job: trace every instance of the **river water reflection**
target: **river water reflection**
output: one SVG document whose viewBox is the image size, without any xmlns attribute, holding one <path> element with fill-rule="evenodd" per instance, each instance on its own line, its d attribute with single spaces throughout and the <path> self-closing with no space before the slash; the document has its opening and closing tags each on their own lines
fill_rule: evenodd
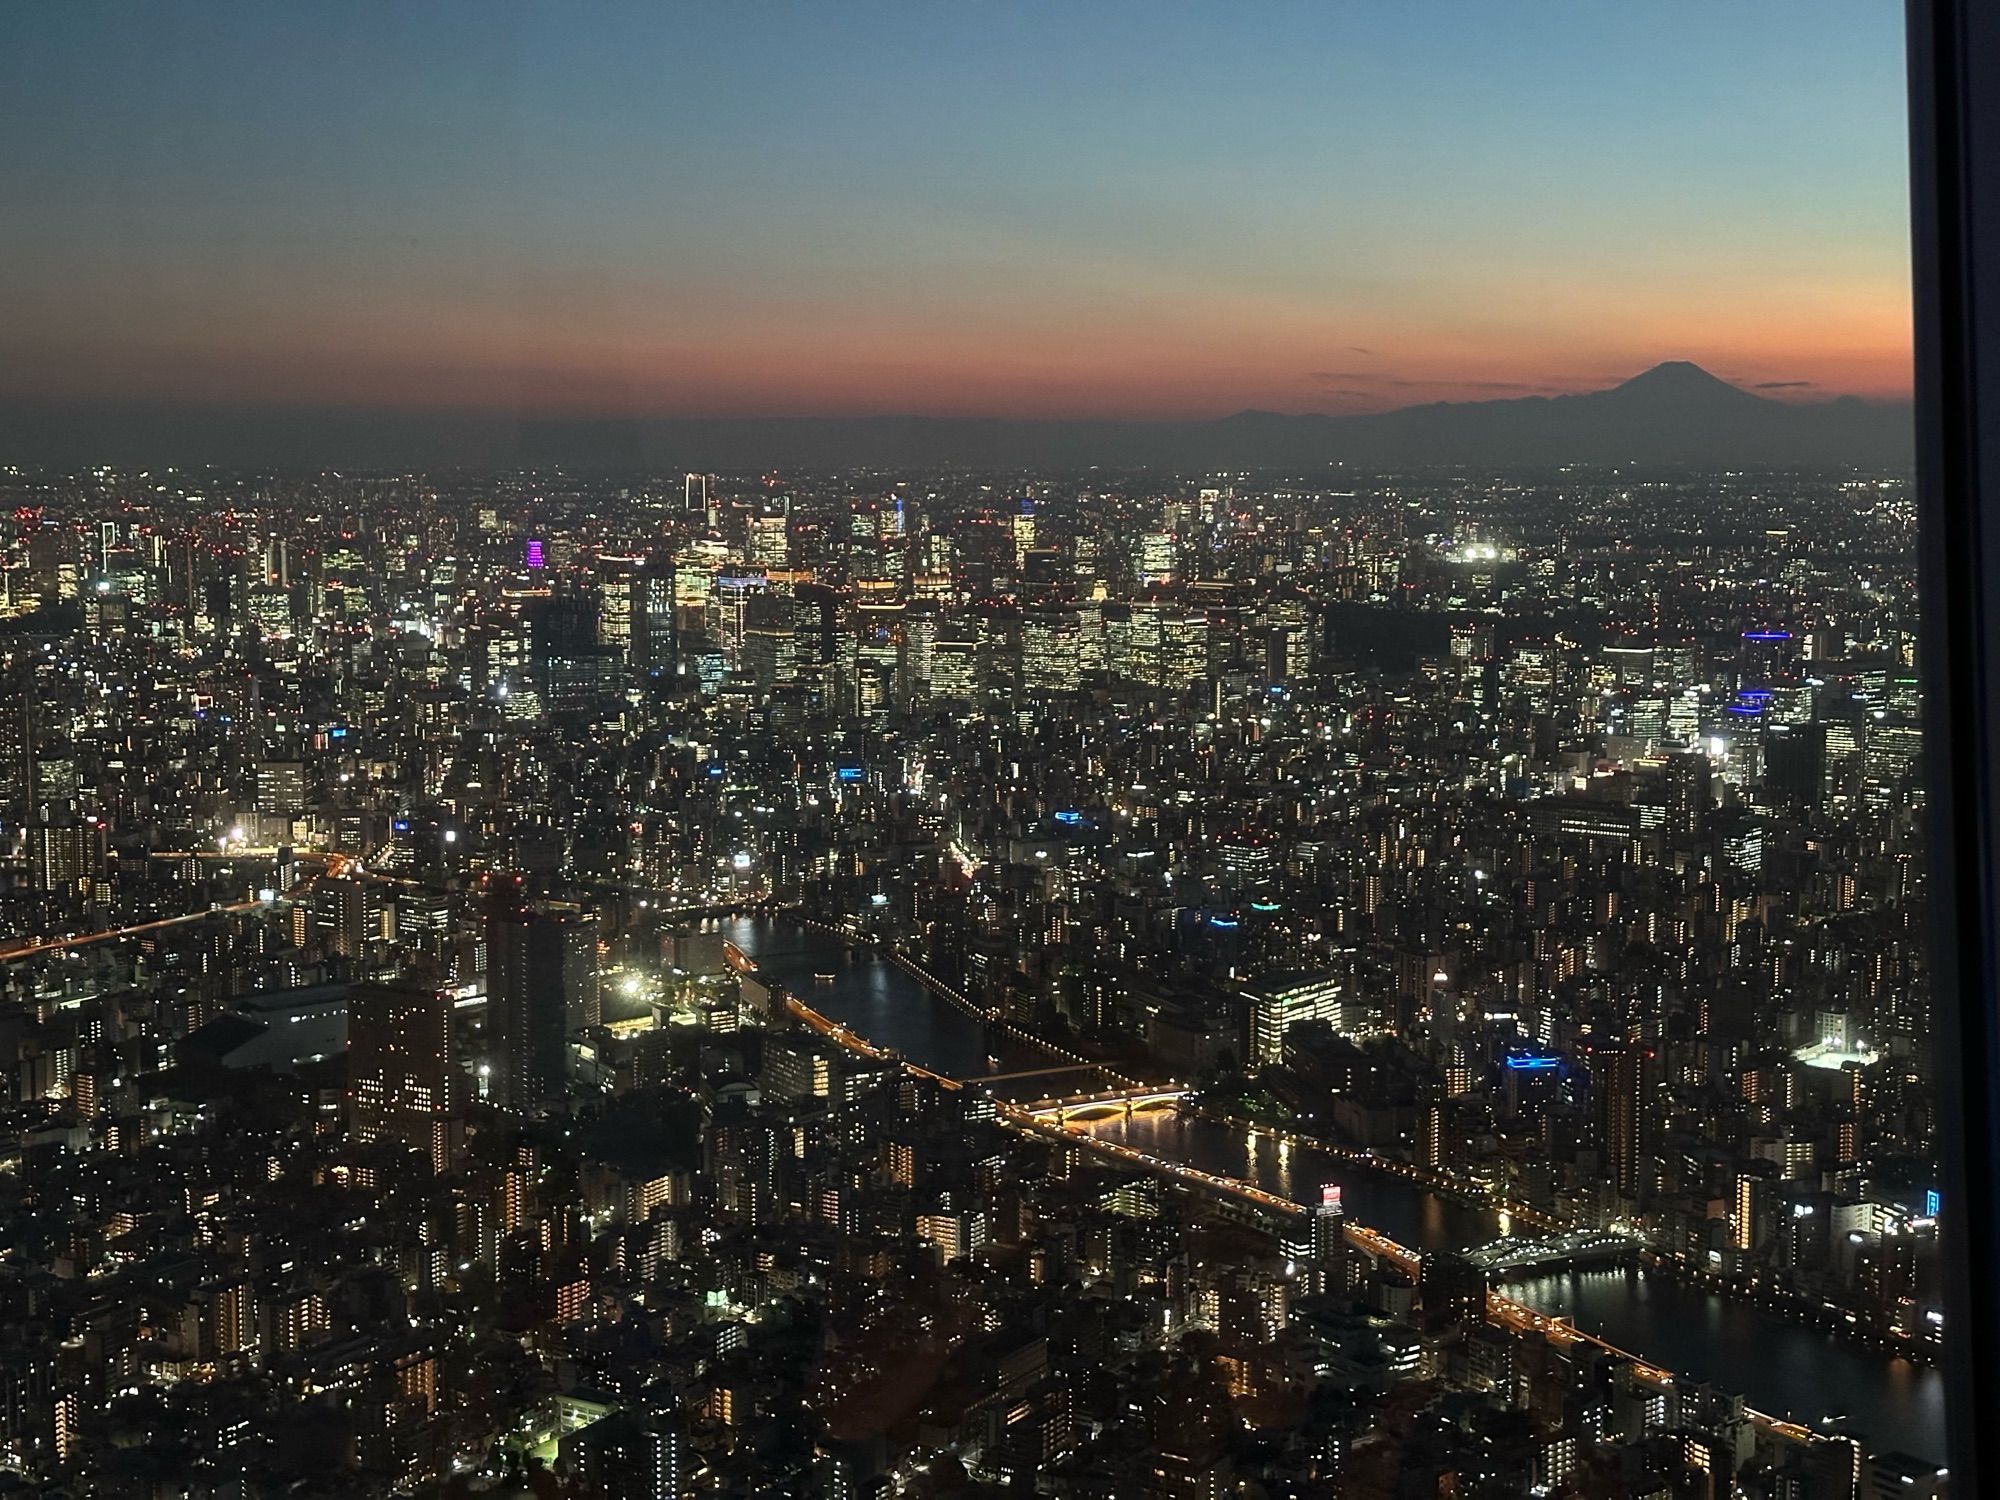
<svg viewBox="0 0 2000 1500">
<path fill-rule="evenodd" d="M 1687 1287 L 1666 1274 L 1622 1270 L 1555 1276 L 1507 1285 L 1509 1294 L 1672 1370 L 1740 1392 L 1758 1409 L 1808 1422 L 1839 1414 L 1872 1448 L 1901 1449 L 1936 1461 L 1944 1454 L 1943 1388 L 1938 1370 L 1878 1355 L 1724 1297 Z M 1237 1129 L 1163 1110 L 1093 1124 L 1091 1130 L 1151 1154 L 1241 1178 L 1278 1195 L 1316 1202 L 1323 1184 L 1338 1183 L 1350 1217 L 1415 1248 L 1458 1248 L 1493 1239 L 1500 1231 L 1493 1214 L 1439 1197 L 1401 1180 L 1348 1165 L 1309 1148 L 1291 1148 Z M 932 996 L 891 963 L 844 949 L 838 942 L 788 924 L 740 919 L 725 925 L 727 935 L 815 1008 L 915 1062 L 952 1076 L 971 1077 L 987 1071 L 986 1042 L 977 1021 Z"/>
</svg>

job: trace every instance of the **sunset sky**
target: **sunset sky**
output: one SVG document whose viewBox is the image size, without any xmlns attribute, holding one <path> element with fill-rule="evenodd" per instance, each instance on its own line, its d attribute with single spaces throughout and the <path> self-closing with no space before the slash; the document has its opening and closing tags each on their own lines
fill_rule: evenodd
<svg viewBox="0 0 2000 1500">
<path fill-rule="evenodd" d="M 1782 395 L 1907 395 L 1910 349 L 1900 5 L 1891 0 L 1315 0 L 1311 3 L 723 3 L 65 3 L 0 6 L 0 398 L 658 416 L 891 413 L 1176 417 L 1258 408 L 1333 412 L 1606 385 L 1670 357 Z"/>
</svg>

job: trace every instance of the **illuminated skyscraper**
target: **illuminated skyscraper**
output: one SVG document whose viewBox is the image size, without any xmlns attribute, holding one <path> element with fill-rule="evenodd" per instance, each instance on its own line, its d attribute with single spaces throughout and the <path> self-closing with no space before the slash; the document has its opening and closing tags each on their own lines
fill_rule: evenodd
<svg viewBox="0 0 2000 1500">
<path fill-rule="evenodd" d="M 1012 521 L 1012 536 L 1014 547 L 1014 560 L 1017 568 L 1023 564 L 1029 551 L 1034 550 L 1036 538 L 1036 522 L 1034 501 L 1023 498 L 1019 504 L 1019 508 Z"/>
<path fill-rule="evenodd" d="M 638 628 L 643 616 L 644 559 L 640 557 L 605 554 L 598 558 L 599 604 L 596 623 L 597 644 L 620 657 L 635 657 L 643 652 L 643 644 L 638 637 Z"/>
<path fill-rule="evenodd" d="M 1266 976 L 1245 989 L 1244 998 L 1250 1008 L 1251 1060 L 1255 1067 L 1281 1062 L 1285 1035 L 1292 1025 L 1309 1020 L 1324 1020 L 1340 1025 L 1343 985 L 1331 974 L 1284 973 Z"/>
<path fill-rule="evenodd" d="M 1669 836 L 1679 841 L 1698 840 L 1706 830 L 1712 803 L 1710 764 L 1707 756 L 1699 752 L 1684 752 L 1667 755 L 1663 771 L 1665 823 Z"/>
<path fill-rule="evenodd" d="M 1342 1190 L 1338 1185 L 1324 1185 L 1319 1203 L 1287 1232 L 1287 1249 L 1295 1264 L 1300 1290 L 1311 1295 L 1338 1295 L 1346 1290 L 1347 1248 Z"/>
<path fill-rule="evenodd" d="M 753 515 L 749 520 L 746 546 L 747 560 L 754 565 L 772 569 L 784 569 L 790 562 L 788 507 Z"/>
</svg>

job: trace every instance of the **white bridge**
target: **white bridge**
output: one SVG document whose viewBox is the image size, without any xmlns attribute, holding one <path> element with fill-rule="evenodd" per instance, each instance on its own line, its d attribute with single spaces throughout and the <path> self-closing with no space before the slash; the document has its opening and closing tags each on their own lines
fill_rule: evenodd
<svg viewBox="0 0 2000 1500">
<path fill-rule="evenodd" d="M 1495 1278 L 1529 1275 L 1550 1271 L 1619 1264 L 1636 1257 L 1642 1245 L 1632 1237 L 1601 1231 L 1581 1230 L 1541 1238 L 1521 1237 L 1504 1238 L 1465 1252 L 1464 1257 Z"/>
</svg>

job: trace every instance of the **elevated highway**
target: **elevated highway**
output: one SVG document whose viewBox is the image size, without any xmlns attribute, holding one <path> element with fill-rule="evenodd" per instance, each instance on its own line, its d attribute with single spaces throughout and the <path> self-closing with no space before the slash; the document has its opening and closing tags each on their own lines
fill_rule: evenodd
<svg viewBox="0 0 2000 1500">
<path fill-rule="evenodd" d="M 1120 1090 L 1041 1100 L 1025 1105 L 996 1100 L 996 1118 L 1004 1128 L 1091 1153 L 1289 1221 L 1310 1213 L 1309 1207 L 1227 1175 L 1213 1173 L 1089 1134 L 1082 1123 L 1109 1114 L 1178 1104 L 1189 1092 L 1179 1085 L 1132 1085 Z M 1563 1345 L 1586 1344 L 1629 1362 L 1639 1379 L 1664 1391 L 1676 1384 L 1676 1374 L 1557 1317 L 1496 1292 L 1488 1292 L 1487 1319 L 1495 1325 L 1544 1337 Z M 809 1027 L 855 1052 L 899 1065 L 907 1072 L 957 1090 L 967 1084 L 920 1067 L 876 1046 L 788 994 L 783 1000 L 787 1011 Z M 1588 1233 L 1521 1242 L 1530 1249 L 1510 1249 L 1507 1241 L 1479 1248 L 1499 1274 L 1545 1261 L 1557 1244 L 1568 1258 L 1611 1253 Z M 1345 1220 L 1343 1238 L 1358 1251 L 1388 1262 L 1416 1281 L 1421 1275 L 1421 1253 L 1367 1226 Z M 1815 1439 L 1812 1429 L 1747 1407 L 1744 1412 L 1755 1427 L 1773 1436 L 1802 1443 Z M 731 945 L 730 961 L 744 973 L 758 972 L 754 960 Z"/>
<path fill-rule="evenodd" d="M 1001 1123 L 1143 1169 L 1232 1201 L 1250 1204 L 1285 1219 L 1309 1214 L 1309 1207 L 1272 1194 L 1237 1179 L 1204 1171 L 1087 1134 L 1073 1121 L 1064 1124 L 1054 1105 L 1039 1114 L 1029 1107 L 1001 1106 Z M 1564 1318 L 1545 1314 L 1522 1302 L 1490 1290 L 1487 1299 L 1487 1321 L 1519 1332 L 1537 1334 L 1564 1345 L 1586 1344 L 1631 1363 L 1637 1377 L 1661 1390 L 1672 1389 L 1676 1374 L 1604 1339 L 1576 1328 Z M 1349 1220 L 1342 1224 L 1344 1240 L 1358 1250 L 1393 1265 L 1414 1280 L 1420 1279 L 1422 1254 L 1373 1229 Z M 1760 1430 L 1791 1441 L 1808 1442 L 1816 1436 L 1808 1427 L 1746 1407 L 1745 1415 Z M 1527 1261 L 1548 1253 L 1552 1241 L 1589 1238 L 1593 1244 L 1571 1246 L 1571 1253 L 1597 1251 L 1594 1234 L 1527 1241 Z M 1498 1265 L 1510 1263 L 1498 1246 L 1481 1247 Z M 1633 1242 L 1619 1237 L 1626 1253 L 1632 1253 Z"/>
</svg>

